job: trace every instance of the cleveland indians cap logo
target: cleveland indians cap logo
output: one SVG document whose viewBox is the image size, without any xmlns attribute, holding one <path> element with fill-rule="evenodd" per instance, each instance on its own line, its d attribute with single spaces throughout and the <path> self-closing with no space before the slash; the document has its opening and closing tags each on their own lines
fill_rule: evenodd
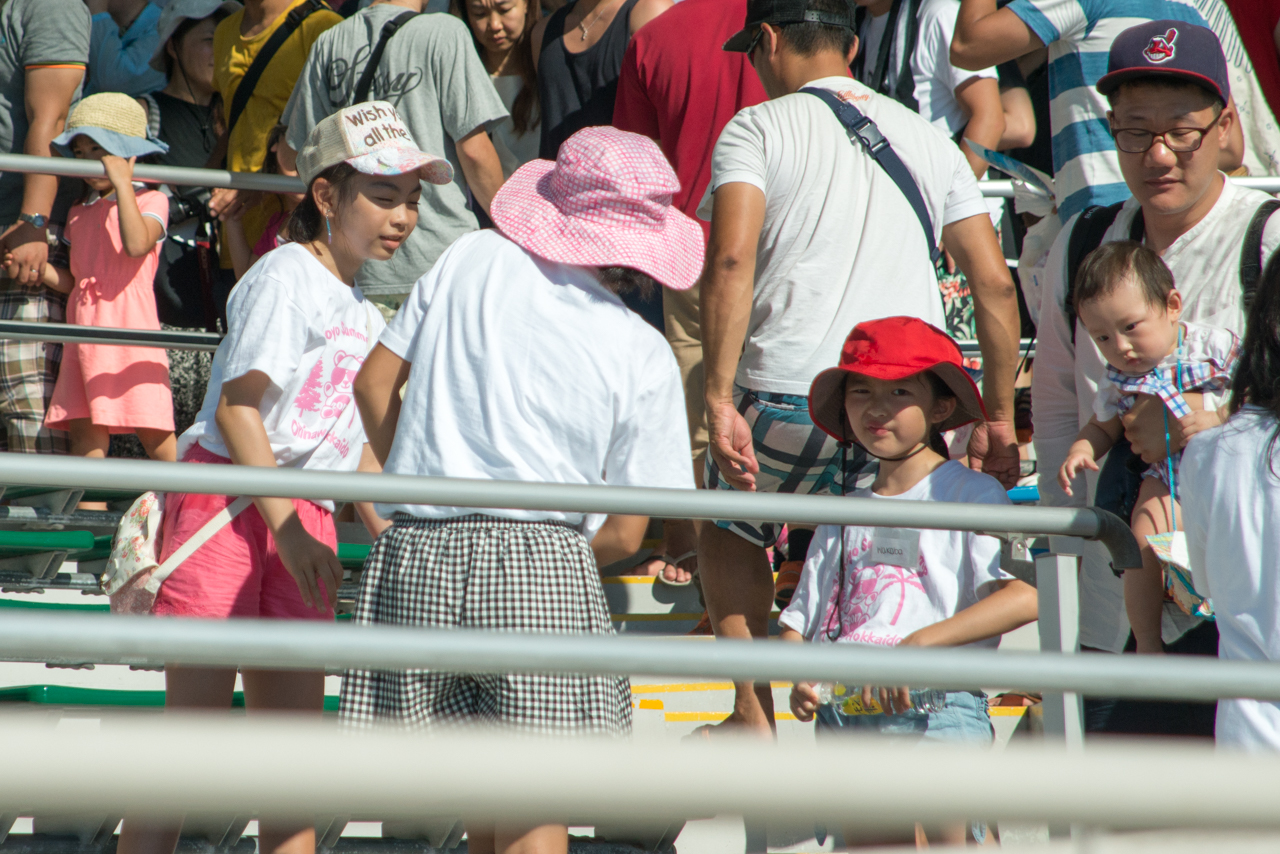
<svg viewBox="0 0 1280 854">
<path fill-rule="evenodd" d="M 1152 38 L 1142 53 L 1149 62 L 1156 64 L 1163 63 L 1173 58 L 1175 54 L 1175 42 L 1178 36 L 1178 32 L 1175 28 L 1171 28 L 1163 35 L 1157 35 Z"/>
</svg>

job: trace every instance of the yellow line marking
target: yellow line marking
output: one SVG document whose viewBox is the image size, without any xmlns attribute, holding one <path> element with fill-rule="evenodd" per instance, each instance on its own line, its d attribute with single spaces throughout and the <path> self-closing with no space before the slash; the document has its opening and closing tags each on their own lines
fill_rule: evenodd
<svg viewBox="0 0 1280 854">
<path fill-rule="evenodd" d="M 1020 717 L 1024 715 L 1030 707 L 994 706 L 989 707 L 989 715 L 993 717 L 998 716 L 1007 716 Z"/>
<path fill-rule="evenodd" d="M 681 683 L 637 685 L 632 685 L 632 694 L 643 694 L 733 690 L 733 682 L 706 682 L 704 683 Z M 792 688 L 792 682 L 771 682 L 771 688 Z"/>
<path fill-rule="evenodd" d="M 665 722 L 721 722 L 728 718 L 729 713 L 719 712 L 666 712 L 665 717 Z M 775 719 L 779 721 L 796 721 L 795 715 L 788 713 L 775 713 Z"/>
<path fill-rule="evenodd" d="M 653 585 L 655 576 L 620 576 L 606 576 L 602 577 L 602 584 L 638 584 Z"/>
<path fill-rule="evenodd" d="M 664 704 L 662 700 L 650 699 L 644 699 L 639 701 L 638 706 L 641 709 L 645 709 L 660 710 L 664 709 Z"/>
</svg>

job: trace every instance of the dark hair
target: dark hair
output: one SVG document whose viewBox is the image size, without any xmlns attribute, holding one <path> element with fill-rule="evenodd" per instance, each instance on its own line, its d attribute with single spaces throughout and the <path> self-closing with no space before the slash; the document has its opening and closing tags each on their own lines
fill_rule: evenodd
<svg viewBox="0 0 1280 854">
<path fill-rule="evenodd" d="M 1233 383 L 1229 411 L 1234 414 L 1247 404 L 1267 410 L 1273 418 L 1280 420 L 1280 255 L 1273 255 L 1264 271 L 1257 290 L 1255 300 L 1249 310 L 1245 333 Z M 1274 457 L 1275 446 L 1280 437 L 1280 425 L 1278 425 L 1269 442 L 1267 453 L 1272 474 L 1280 477 L 1275 468 Z"/>
<path fill-rule="evenodd" d="M 1205 87 L 1185 78 L 1163 75 L 1152 75 L 1124 81 L 1106 95 L 1108 104 L 1114 107 L 1116 97 L 1126 86 L 1141 86 L 1174 91 L 1193 91 L 1199 93 L 1203 99 L 1201 106 L 1194 109 L 1203 109 L 1212 105 L 1216 107 L 1215 119 L 1225 107 L 1224 101 L 1215 93 Z"/>
<path fill-rule="evenodd" d="M 810 57 L 823 50 L 833 50 L 846 57 L 853 44 L 855 32 L 848 28 L 813 22 L 781 24 L 780 28 L 793 52 L 803 57 Z M 846 14 L 851 12 L 852 0 L 809 0 L 805 9 L 810 11 Z"/>
<path fill-rule="evenodd" d="M 525 5 L 526 14 L 524 28 L 512 50 L 510 60 L 513 68 L 522 79 L 522 87 L 510 110 L 513 128 L 517 135 L 523 135 L 538 124 L 539 101 L 535 67 L 533 60 L 530 33 L 541 17 L 541 8 L 538 0 L 521 0 Z M 466 0 L 451 0 L 450 12 L 466 24 L 473 41 L 473 45 L 480 56 L 484 57 L 484 50 L 475 34 L 465 8 Z"/>
<path fill-rule="evenodd" d="M 287 230 L 289 239 L 296 243 L 306 243 L 317 239 L 325 230 L 325 220 L 314 198 L 315 181 L 323 178 L 333 186 L 338 207 L 345 207 L 355 196 L 353 178 L 360 173 L 353 167 L 343 162 L 322 171 L 316 176 L 309 185 L 306 193 L 290 217 Z"/>
<path fill-rule="evenodd" d="M 642 299 L 648 300 L 654 296 L 657 291 L 658 284 L 651 276 L 633 268 L 617 266 L 598 268 L 598 277 L 601 284 L 616 295 L 623 296 L 636 291 Z"/>
<path fill-rule="evenodd" d="M 1077 273 L 1072 305 L 1077 315 L 1085 303 L 1111 294 L 1125 282 L 1132 278 L 1148 304 L 1157 307 L 1165 307 L 1169 293 L 1176 288 L 1172 273 L 1157 253 L 1137 241 L 1124 240 L 1104 244 L 1087 255 Z"/>
<path fill-rule="evenodd" d="M 194 28 L 203 21 L 212 18 L 215 26 L 228 17 L 230 13 L 220 8 L 205 18 L 184 18 L 175 29 L 164 47 L 173 44 L 175 53 L 181 51 L 181 43 Z M 174 59 L 166 49 L 162 54 L 165 78 L 171 80 L 175 64 Z"/>
<path fill-rule="evenodd" d="M 278 157 L 274 149 L 276 145 L 284 136 L 288 129 L 288 125 L 278 123 L 271 129 L 266 139 L 266 151 L 260 172 L 266 174 L 279 174 L 279 166 Z"/>
</svg>

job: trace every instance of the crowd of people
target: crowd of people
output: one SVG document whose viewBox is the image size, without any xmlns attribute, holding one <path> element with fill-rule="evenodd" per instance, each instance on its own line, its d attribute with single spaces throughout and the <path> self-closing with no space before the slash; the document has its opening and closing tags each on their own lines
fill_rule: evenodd
<svg viewBox="0 0 1280 854">
<path fill-rule="evenodd" d="M 1280 175 L 1280 11 L 1220 0 L 528 0 L 5 0 L 0 6 L 0 151 L 101 161 L 104 175 L 79 181 L 32 172 L 0 174 L 0 319 L 147 329 L 204 329 L 225 335 L 213 357 L 141 347 L 0 341 L 0 446 L 4 451 L 544 482 L 752 491 L 1003 504 L 1033 460 L 1044 505 L 1102 507 L 1132 522 L 1144 563 L 1116 577 L 1101 546 L 1086 543 L 1080 574 L 1082 649 L 1094 652 L 1280 658 L 1280 600 L 1273 574 L 1280 317 L 1280 202 L 1227 177 Z M 790 525 L 787 520 L 664 521 L 659 547 L 643 552 L 644 517 L 168 494 L 151 614 L 331 620 L 339 582 L 334 513 L 363 521 L 374 541 L 355 609 L 357 623 L 610 634 L 600 568 L 698 587 L 708 610 L 698 630 L 720 638 L 767 639 L 775 606 L 783 641 L 985 647 L 1036 617 L 1036 591 L 1001 568 L 999 543 L 979 533 Z M 625 678 L 355 671 L 344 679 L 341 717 L 353 726 L 443 727 L 475 721 L 545 732 L 628 733 L 632 706 Z M 982 692 L 796 684 L 790 709 L 824 735 L 848 729 L 989 744 L 992 732 Z M 1086 698 L 1088 732 L 1199 736 L 1254 749 L 1280 749 L 1280 705 L 1250 701 L 1162 703 Z M 141 184 L 133 170 L 144 163 L 297 176 L 301 193 Z M 244 672 L 249 707 L 319 713 L 324 699 L 319 673 Z M 236 671 L 172 666 L 165 671 L 170 707 L 228 708 Z M 564 826 L 468 826 L 471 851 L 565 851 Z M 730 718 L 695 735 L 774 731 L 771 686 L 737 683 Z M 126 821 L 121 851 L 172 854 L 179 828 Z M 312 851 L 311 830 L 263 818 L 263 850 Z M 980 194 L 993 163 L 1021 180 L 1011 204 Z M 982 841 L 976 824 L 939 830 L 940 838 Z M 975 339 L 982 356 L 964 356 L 955 341 Z"/>
</svg>

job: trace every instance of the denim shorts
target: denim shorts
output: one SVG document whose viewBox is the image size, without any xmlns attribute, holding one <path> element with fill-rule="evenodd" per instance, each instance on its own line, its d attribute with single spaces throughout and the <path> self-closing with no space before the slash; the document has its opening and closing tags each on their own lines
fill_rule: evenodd
<svg viewBox="0 0 1280 854">
<path fill-rule="evenodd" d="M 819 737 L 838 732 L 863 733 L 877 732 L 884 735 L 915 738 L 924 743 L 941 743 L 992 744 L 994 734 L 988 711 L 988 699 L 984 693 L 978 692 L 947 692 L 945 704 L 941 711 L 930 713 L 912 710 L 899 714 L 847 714 L 832 705 L 820 705 L 816 715 L 816 733 Z"/>
</svg>

